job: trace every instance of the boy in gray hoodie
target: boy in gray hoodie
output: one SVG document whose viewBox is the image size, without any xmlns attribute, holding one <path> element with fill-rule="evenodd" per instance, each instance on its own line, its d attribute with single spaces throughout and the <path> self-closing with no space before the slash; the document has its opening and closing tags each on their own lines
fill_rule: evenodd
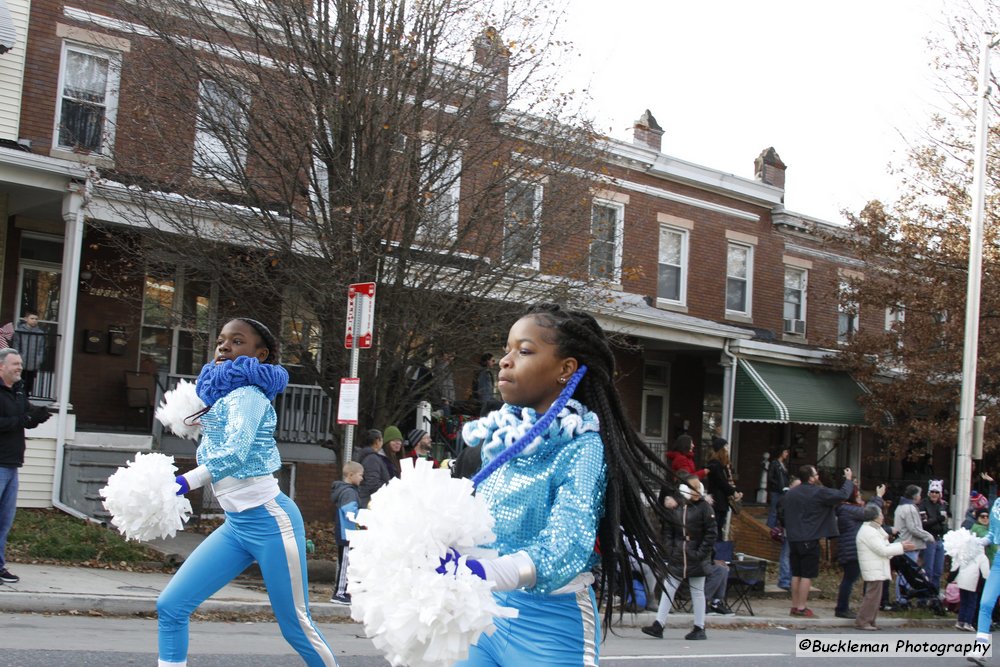
<svg viewBox="0 0 1000 667">
<path fill-rule="evenodd" d="M 353 461 L 344 464 L 341 480 L 333 481 L 330 496 L 336 510 L 334 517 L 335 533 L 338 546 L 338 574 L 336 587 L 330 601 L 335 604 L 350 605 L 351 599 L 346 590 L 349 555 L 349 540 L 346 531 L 356 529 L 354 517 L 359 508 L 359 495 L 358 488 L 364 476 L 364 468 L 360 463 Z"/>
</svg>

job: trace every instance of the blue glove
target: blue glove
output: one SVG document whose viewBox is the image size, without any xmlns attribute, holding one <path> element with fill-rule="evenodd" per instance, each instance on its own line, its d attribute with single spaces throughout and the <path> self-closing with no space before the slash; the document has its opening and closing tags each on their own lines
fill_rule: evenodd
<svg viewBox="0 0 1000 667">
<path fill-rule="evenodd" d="M 440 565 L 434 570 L 438 573 L 444 575 L 457 573 L 458 562 L 461 554 L 453 548 L 449 548 L 445 557 L 440 559 Z M 471 571 L 475 575 L 484 580 L 486 579 L 485 571 L 483 566 L 478 560 L 467 558 L 464 563 Z"/>
<path fill-rule="evenodd" d="M 185 477 L 181 475 L 176 477 L 175 481 L 180 487 L 180 488 L 175 495 L 181 496 L 185 494 L 190 491 L 189 485 Z"/>
</svg>

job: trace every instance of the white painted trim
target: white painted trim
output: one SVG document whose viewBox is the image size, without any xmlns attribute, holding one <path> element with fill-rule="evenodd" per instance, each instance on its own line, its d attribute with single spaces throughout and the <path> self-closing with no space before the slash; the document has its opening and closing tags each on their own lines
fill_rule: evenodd
<svg viewBox="0 0 1000 667">
<path fill-rule="evenodd" d="M 783 255 L 782 262 L 787 266 L 809 270 L 813 269 L 813 263 L 812 261 L 788 255 Z"/>
</svg>

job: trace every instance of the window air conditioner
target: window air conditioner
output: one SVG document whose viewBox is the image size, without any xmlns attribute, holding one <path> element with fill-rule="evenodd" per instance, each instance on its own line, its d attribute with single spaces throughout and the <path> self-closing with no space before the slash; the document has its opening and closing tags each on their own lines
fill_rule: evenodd
<svg viewBox="0 0 1000 667">
<path fill-rule="evenodd" d="M 805 321 L 797 319 L 784 319 L 784 333 L 791 334 L 804 335 L 805 327 Z"/>
</svg>

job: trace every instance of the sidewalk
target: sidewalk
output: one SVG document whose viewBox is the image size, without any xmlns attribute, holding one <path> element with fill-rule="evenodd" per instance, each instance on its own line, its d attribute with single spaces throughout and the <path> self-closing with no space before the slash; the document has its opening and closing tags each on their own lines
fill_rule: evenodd
<svg viewBox="0 0 1000 667">
<path fill-rule="evenodd" d="M 22 579 L 18 584 L 0 584 L 0 612 L 90 613 L 95 612 L 111 615 L 154 614 L 157 597 L 172 575 L 155 572 L 132 572 L 71 566 L 9 563 L 11 570 Z M 757 625 L 804 628 L 853 628 L 853 621 L 834 617 L 832 600 L 810 599 L 810 606 L 819 617 L 811 619 L 789 617 L 790 604 L 787 595 L 773 586 L 768 586 L 763 597 L 751 598 L 755 615 L 707 616 L 706 627 Z M 225 587 L 199 607 L 199 612 L 212 613 L 247 614 L 272 613 L 263 581 L 243 576 Z M 349 608 L 330 603 L 330 584 L 311 582 L 310 589 L 310 610 L 316 618 L 349 621 Z M 182 562 L 203 536 L 182 532 L 173 540 L 153 542 L 149 544 L 174 562 Z M 879 614 L 878 625 L 886 629 L 910 626 L 949 628 L 955 624 L 955 615 L 923 620 L 901 618 L 894 614 Z M 652 624 L 654 613 L 624 614 L 621 625 L 634 627 Z M 693 625 L 691 613 L 670 613 L 666 628 L 689 629 Z"/>
</svg>

